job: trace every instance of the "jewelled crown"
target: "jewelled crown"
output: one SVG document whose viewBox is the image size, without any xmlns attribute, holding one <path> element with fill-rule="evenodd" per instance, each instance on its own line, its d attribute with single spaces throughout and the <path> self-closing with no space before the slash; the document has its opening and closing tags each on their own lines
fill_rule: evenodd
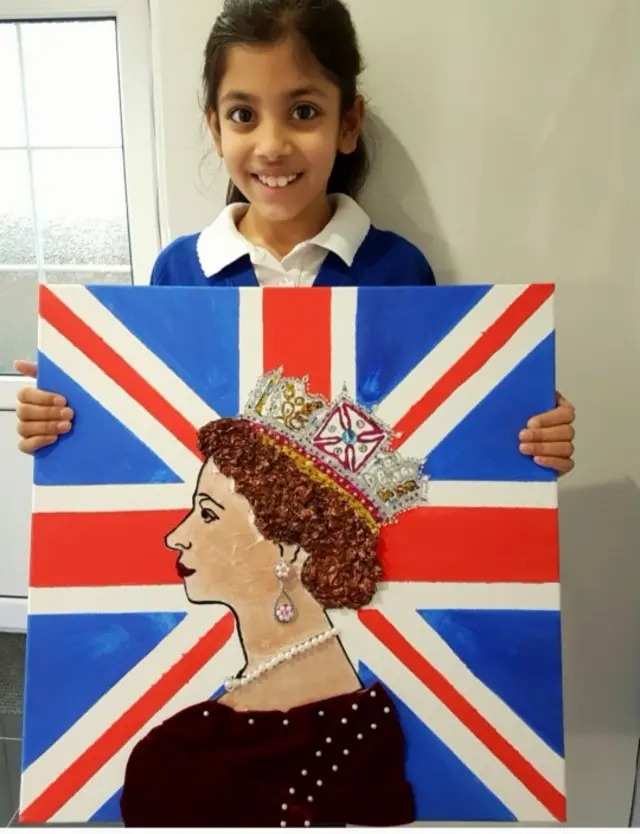
<svg viewBox="0 0 640 834">
<path fill-rule="evenodd" d="M 427 477 L 421 472 L 422 462 L 404 457 L 389 448 L 394 436 L 394 431 L 374 416 L 374 412 L 353 401 L 345 390 L 331 403 L 307 390 L 308 379 L 286 378 L 280 369 L 261 377 L 249 398 L 243 417 L 254 425 L 265 441 L 278 447 L 311 477 L 339 491 L 374 530 L 404 510 L 427 503 Z"/>
</svg>

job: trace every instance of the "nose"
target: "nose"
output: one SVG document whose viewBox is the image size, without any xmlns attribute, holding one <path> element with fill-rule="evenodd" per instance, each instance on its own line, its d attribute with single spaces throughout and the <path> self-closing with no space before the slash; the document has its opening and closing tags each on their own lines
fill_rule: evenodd
<svg viewBox="0 0 640 834">
<path fill-rule="evenodd" d="M 165 541 L 168 548 L 179 551 L 186 551 L 192 548 L 192 544 L 190 538 L 187 534 L 185 522 L 183 522 L 166 536 Z"/>
<path fill-rule="evenodd" d="M 260 126 L 256 150 L 257 154 L 270 162 L 274 162 L 288 155 L 292 152 L 292 147 L 286 127 L 280 122 L 274 119 L 264 119 Z"/>
</svg>

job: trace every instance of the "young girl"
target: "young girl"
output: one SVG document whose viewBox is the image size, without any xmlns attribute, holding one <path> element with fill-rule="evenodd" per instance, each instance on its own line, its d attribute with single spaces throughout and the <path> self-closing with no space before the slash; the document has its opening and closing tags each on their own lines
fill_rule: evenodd
<svg viewBox="0 0 640 834">
<path fill-rule="evenodd" d="M 364 103 L 357 86 L 362 64 L 356 33 L 347 8 L 337 0 L 227 0 L 207 42 L 203 77 L 207 121 L 217 152 L 224 161 L 231 179 L 226 209 L 202 233 L 174 240 L 158 257 L 150 281 L 157 286 L 340 286 L 434 285 L 434 277 L 427 260 L 411 243 L 395 234 L 375 228 L 355 200 L 368 172 L 368 155 L 362 135 Z M 559 394 L 556 409 L 532 418 L 520 434 L 521 452 L 562 474 L 573 468 L 574 408 Z M 69 432 L 74 415 L 63 397 L 28 386 L 19 393 L 17 411 L 21 450 L 30 453 L 56 442 L 59 435 Z M 16 371 L 35 378 L 36 364 L 18 360 Z"/>
</svg>

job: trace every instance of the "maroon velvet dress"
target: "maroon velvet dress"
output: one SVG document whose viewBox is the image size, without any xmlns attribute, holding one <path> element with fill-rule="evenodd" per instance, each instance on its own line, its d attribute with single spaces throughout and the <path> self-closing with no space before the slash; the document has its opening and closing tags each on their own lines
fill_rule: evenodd
<svg viewBox="0 0 640 834">
<path fill-rule="evenodd" d="M 415 821 L 413 792 L 404 775 L 404 737 L 392 702 L 380 684 L 369 689 L 281 712 L 237 712 L 217 701 L 206 702 L 186 709 L 153 730 L 136 745 L 127 765 L 121 807 L 125 826 L 253 827 L 296 827 L 357 825 L 368 826 L 393 826 Z"/>
</svg>

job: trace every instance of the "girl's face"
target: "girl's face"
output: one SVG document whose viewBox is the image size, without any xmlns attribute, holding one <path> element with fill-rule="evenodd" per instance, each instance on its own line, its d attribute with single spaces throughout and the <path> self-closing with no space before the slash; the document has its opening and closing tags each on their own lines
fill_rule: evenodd
<svg viewBox="0 0 640 834">
<path fill-rule="evenodd" d="M 315 210 L 325 211 L 326 190 L 337 152 L 348 154 L 355 150 L 363 116 L 361 99 L 344 120 L 340 116 L 340 90 L 326 76 L 317 61 L 292 38 L 273 45 L 235 45 L 227 49 L 225 71 L 218 90 L 218 113 L 209 115 L 209 123 L 219 154 L 223 157 L 231 178 L 264 220 L 279 223 L 299 219 Z"/>
</svg>

